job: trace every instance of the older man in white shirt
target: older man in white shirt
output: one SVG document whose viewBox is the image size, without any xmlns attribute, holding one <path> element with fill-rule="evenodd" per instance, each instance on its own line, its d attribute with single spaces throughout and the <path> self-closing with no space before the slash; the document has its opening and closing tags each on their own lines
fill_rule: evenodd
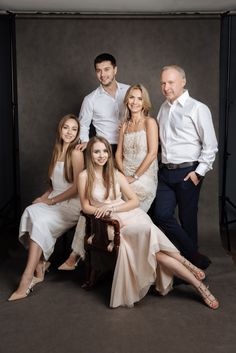
<svg viewBox="0 0 236 353">
<path fill-rule="evenodd" d="M 84 98 L 79 115 L 80 125 L 80 136 L 81 142 L 80 149 L 85 150 L 89 137 L 89 131 L 91 123 L 92 123 L 96 131 L 96 135 L 104 136 L 112 146 L 114 152 L 117 146 L 119 130 L 119 126 L 121 123 L 124 112 L 124 97 L 129 86 L 125 84 L 119 83 L 115 79 L 117 71 L 116 59 L 110 54 L 104 53 L 97 56 L 94 61 L 94 65 L 97 78 L 100 83 L 100 86 Z"/>
<path fill-rule="evenodd" d="M 202 103 L 190 97 L 188 91 L 184 88 L 186 84 L 186 78 L 184 70 L 178 66 L 173 65 L 163 67 L 161 74 L 161 88 L 166 100 L 162 105 L 158 114 L 157 119 L 159 127 L 161 146 L 161 166 L 159 172 L 159 181 L 156 198 L 153 211 L 153 220 L 165 233 L 169 238 L 186 257 L 197 266 L 203 269 L 207 268 L 211 261 L 205 256 L 198 253 L 198 241 L 197 216 L 199 195 L 203 177 L 212 167 L 217 151 L 217 142 L 209 108 Z M 175 207 L 178 206 L 179 223 L 175 216 Z"/>
</svg>

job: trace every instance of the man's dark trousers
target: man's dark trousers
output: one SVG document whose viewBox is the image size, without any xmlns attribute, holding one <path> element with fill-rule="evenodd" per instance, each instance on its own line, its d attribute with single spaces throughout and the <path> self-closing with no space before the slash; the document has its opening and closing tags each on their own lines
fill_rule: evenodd
<svg viewBox="0 0 236 353">
<path fill-rule="evenodd" d="M 161 167 L 158 174 L 158 183 L 157 194 L 152 211 L 152 217 L 155 224 L 162 229 L 165 234 L 187 259 L 194 262 L 194 260 L 198 251 L 198 232 L 197 219 L 199 195 L 202 182 L 200 182 L 196 187 L 190 178 L 185 182 L 184 179 L 188 173 L 196 169 L 196 165 L 185 168 L 173 169 L 169 169 L 164 166 Z M 177 205 L 179 222 L 176 220 L 175 211 Z"/>
</svg>

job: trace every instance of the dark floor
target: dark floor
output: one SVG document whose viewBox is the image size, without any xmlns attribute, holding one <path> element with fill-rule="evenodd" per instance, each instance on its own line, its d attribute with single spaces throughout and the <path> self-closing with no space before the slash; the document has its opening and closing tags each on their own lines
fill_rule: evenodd
<svg viewBox="0 0 236 353">
<path fill-rule="evenodd" d="M 201 251 L 208 254 L 212 260 L 212 264 L 207 271 L 207 282 L 214 293 L 220 301 L 221 306 L 218 310 L 214 311 L 205 306 L 190 286 L 180 285 L 165 297 L 157 296 L 150 293 L 132 309 L 120 308 L 112 310 L 108 307 L 111 282 L 109 278 L 99 283 L 93 291 L 86 292 L 81 287 L 84 278 L 82 262 L 75 271 L 62 273 L 56 269 L 57 263 L 62 262 L 65 255 L 61 250 L 63 243 L 59 244 L 53 262 L 53 267 L 46 277 L 44 282 L 36 286 L 32 294 L 24 300 L 13 302 L 7 302 L 8 297 L 17 285 L 24 265 L 26 254 L 24 250 L 16 244 L 10 231 L 6 247 L 10 250 L 2 260 L 0 272 L 0 353 L 26 353 L 30 352 L 41 353 L 134 353 L 179 353 L 198 353 L 202 352 L 227 353 L 234 353 L 236 348 L 236 269 L 232 258 L 222 246 L 228 245 L 225 239 L 220 240 L 218 235 L 201 236 Z M 231 239 L 232 253 L 236 255 L 236 244 L 235 239 Z"/>
</svg>

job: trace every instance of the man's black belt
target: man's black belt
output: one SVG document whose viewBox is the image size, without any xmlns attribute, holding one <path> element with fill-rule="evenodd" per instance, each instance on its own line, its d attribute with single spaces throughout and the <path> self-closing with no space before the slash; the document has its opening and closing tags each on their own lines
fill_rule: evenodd
<svg viewBox="0 0 236 353">
<path fill-rule="evenodd" d="M 184 162 L 179 164 L 169 163 L 165 164 L 163 163 L 162 162 L 161 167 L 164 167 L 170 170 L 180 169 L 181 168 L 185 168 L 197 165 L 199 163 L 196 161 L 192 161 L 194 162 Z"/>
</svg>

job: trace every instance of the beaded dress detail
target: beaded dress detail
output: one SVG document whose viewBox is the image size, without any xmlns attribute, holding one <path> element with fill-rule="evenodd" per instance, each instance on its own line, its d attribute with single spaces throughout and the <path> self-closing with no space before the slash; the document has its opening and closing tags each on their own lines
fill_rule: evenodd
<svg viewBox="0 0 236 353">
<path fill-rule="evenodd" d="M 142 162 L 145 158 L 147 153 L 147 139 L 145 130 L 140 130 L 133 132 L 129 132 L 124 133 L 123 150 L 123 164 L 125 175 L 130 176 L 134 174 Z M 151 205 L 156 195 L 157 183 L 157 172 L 158 166 L 156 158 L 145 172 L 145 173 L 139 177 L 139 179 L 130 184 L 133 189 L 137 195 L 139 199 L 140 203 L 140 208 L 147 212 Z"/>
</svg>

